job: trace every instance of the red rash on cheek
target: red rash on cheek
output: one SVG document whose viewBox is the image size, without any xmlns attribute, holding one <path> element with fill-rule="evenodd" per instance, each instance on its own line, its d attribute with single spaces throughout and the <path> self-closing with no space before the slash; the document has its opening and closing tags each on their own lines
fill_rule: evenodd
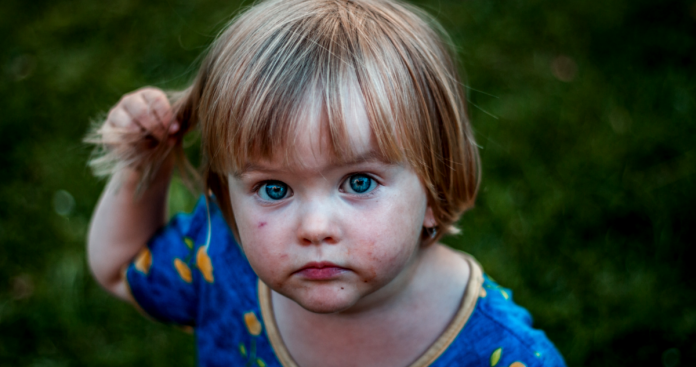
<svg viewBox="0 0 696 367">
<path fill-rule="evenodd" d="M 366 251 L 366 255 L 370 258 L 371 262 L 379 262 L 378 256 L 375 255 L 373 250 L 376 242 L 375 240 L 371 240 L 365 247 L 370 249 Z M 368 269 L 368 275 L 362 279 L 364 283 L 369 283 L 374 281 L 377 276 L 377 272 L 375 266 Z"/>
<path fill-rule="evenodd" d="M 257 227 L 257 228 L 261 228 L 265 226 L 267 223 L 268 222 L 259 222 L 258 226 Z"/>
</svg>

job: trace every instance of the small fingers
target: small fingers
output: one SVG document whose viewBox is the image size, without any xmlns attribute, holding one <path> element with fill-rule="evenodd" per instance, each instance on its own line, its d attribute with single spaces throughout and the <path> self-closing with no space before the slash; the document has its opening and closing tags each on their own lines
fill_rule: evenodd
<svg viewBox="0 0 696 367">
<path fill-rule="evenodd" d="M 152 88 L 146 88 L 141 91 L 143 99 L 146 101 L 151 110 L 165 129 L 171 134 L 178 130 L 178 124 L 172 119 L 174 118 L 171 106 L 165 94 L 161 90 Z"/>
<path fill-rule="evenodd" d="M 166 128 L 151 108 L 148 102 L 144 98 L 142 93 L 139 91 L 125 97 L 124 98 L 122 103 L 125 110 L 130 116 L 134 122 L 154 138 L 159 141 L 166 137 Z"/>
<path fill-rule="evenodd" d="M 101 143 L 111 147 L 126 143 L 134 137 L 142 134 L 142 128 L 133 122 L 131 117 L 120 105 L 116 105 L 109 113 L 105 122 L 99 130 L 100 138 Z"/>
<path fill-rule="evenodd" d="M 137 131 L 141 129 L 141 127 L 133 121 L 132 117 L 129 114 L 121 105 L 117 105 L 108 114 L 106 123 L 114 127 L 128 130 Z"/>
</svg>

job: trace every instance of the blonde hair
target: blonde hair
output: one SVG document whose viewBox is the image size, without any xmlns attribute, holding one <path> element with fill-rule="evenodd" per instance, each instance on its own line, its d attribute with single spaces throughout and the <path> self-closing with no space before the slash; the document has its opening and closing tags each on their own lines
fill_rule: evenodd
<svg viewBox="0 0 696 367">
<path fill-rule="evenodd" d="M 291 137 L 303 121 L 300 117 L 308 94 L 318 98 L 328 118 L 326 123 L 332 152 L 337 159 L 351 159 L 353 152 L 344 123 L 344 111 L 351 98 L 351 86 L 361 94 L 378 151 L 388 162 L 407 162 L 423 182 L 438 225 L 438 238 L 447 233 L 456 233 L 455 223 L 463 212 L 473 206 L 479 183 L 479 156 L 466 113 L 463 90 L 445 33 L 436 21 L 416 7 L 393 0 L 266 0 L 255 5 L 233 19 L 211 46 L 192 85 L 177 96 L 174 105 L 178 119 L 187 130 L 200 125 L 203 157 L 202 170 L 206 192 L 212 191 L 232 229 L 236 232 L 227 183 L 227 174 L 238 172 L 251 160 L 271 157 L 279 152 L 285 153 L 289 162 L 294 161 Z"/>
</svg>

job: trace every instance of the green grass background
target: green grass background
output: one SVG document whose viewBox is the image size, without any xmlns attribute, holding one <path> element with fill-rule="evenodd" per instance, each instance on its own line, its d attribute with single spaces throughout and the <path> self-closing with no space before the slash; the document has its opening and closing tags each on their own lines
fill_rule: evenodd
<svg viewBox="0 0 696 367">
<path fill-rule="evenodd" d="M 547 331 L 571 366 L 687 366 L 696 364 L 696 229 L 696 122 L 696 2 L 671 0 L 558 1 L 425 0 L 416 2 L 437 17 L 452 35 L 465 73 L 470 112 L 483 159 L 483 184 L 476 208 L 462 217 L 462 234 L 445 241 L 476 256 L 493 278 L 515 291 L 515 301 L 531 310 L 537 326 Z M 179 89 L 190 80 L 197 58 L 232 14 L 240 8 L 240 1 L 185 0 L 43 1 L 0 1 L 0 297 L 0 366 L 191 366 L 196 362 L 193 336 L 144 319 L 132 308 L 109 297 L 92 279 L 85 261 L 85 236 L 90 216 L 104 183 L 92 177 L 85 165 L 91 149 L 80 143 L 91 121 L 102 115 L 125 93 L 145 85 Z M 193 197 L 176 181 L 171 196 L 172 211 L 190 209 Z"/>
</svg>

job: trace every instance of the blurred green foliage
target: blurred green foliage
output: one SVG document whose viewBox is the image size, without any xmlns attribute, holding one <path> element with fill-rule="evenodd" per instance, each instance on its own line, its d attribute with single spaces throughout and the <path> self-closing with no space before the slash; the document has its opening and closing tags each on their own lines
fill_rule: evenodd
<svg viewBox="0 0 696 367">
<path fill-rule="evenodd" d="M 462 234 L 445 242 L 475 255 L 494 278 L 515 291 L 516 301 L 531 310 L 537 326 L 545 330 L 571 365 L 614 366 L 618 365 L 683 366 L 696 364 L 696 281 L 693 262 L 696 257 L 696 185 L 696 2 L 675 0 L 555 1 L 422 0 L 417 3 L 439 18 L 452 37 L 465 73 L 470 112 L 483 158 L 483 184 L 476 208 L 462 217 Z M 84 239 L 91 213 L 103 185 L 85 167 L 91 149 L 80 142 L 91 121 L 97 120 L 125 93 L 145 85 L 181 89 L 190 79 L 198 57 L 233 13 L 249 3 L 210 0 L 35 1 L 6 0 L 0 3 L 0 165 L 4 179 L 0 184 L 0 366 L 176 366 L 196 363 L 192 336 L 145 319 L 129 306 L 112 299 L 93 282 L 85 261 Z M 191 208 L 193 197 L 175 180 L 171 196 L 172 212 Z"/>
</svg>

